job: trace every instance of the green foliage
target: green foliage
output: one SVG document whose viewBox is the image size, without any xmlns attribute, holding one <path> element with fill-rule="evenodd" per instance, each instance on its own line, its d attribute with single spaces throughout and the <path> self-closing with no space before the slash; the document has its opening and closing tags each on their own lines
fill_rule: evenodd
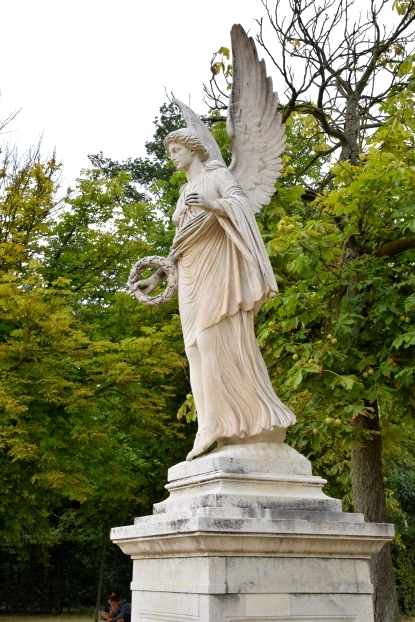
<svg viewBox="0 0 415 622">
<path fill-rule="evenodd" d="M 279 183 L 277 195 L 261 217 L 264 234 L 281 289 L 280 294 L 266 304 L 259 318 L 258 334 L 278 393 L 287 400 L 299 415 L 299 421 L 290 434 L 290 442 L 313 459 L 315 468 L 330 479 L 331 491 L 350 500 L 348 488 L 350 445 L 359 432 L 353 424 L 359 415 L 372 416 L 372 405 L 379 407 L 387 441 L 387 456 L 393 453 L 393 445 L 399 447 L 405 428 L 404 421 L 412 420 L 415 408 L 414 376 L 415 334 L 414 280 L 415 246 L 411 241 L 414 231 L 415 179 L 414 171 L 413 94 L 409 91 L 392 96 L 384 105 L 388 110 L 390 120 L 371 138 L 371 144 L 358 166 L 344 160 L 331 167 L 332 185 L 312 202 L 305 200 L 305 186 L 290 184 L 297 165 L 290 162 L 291 145 L 288 150 L 285 172 Z"/>
<path fill-rule="evenodd" d="M 131 265 L 142 255 L 167 254 L 173 234 L 170 218 L 183 178 L 167 160 L 162 142 L 167 132 L 182 125 L 174 106 L 163 106 L 146 157 L 117 163 L 97 154 L 63 205 L 55 205 L 56 174 L 59 168 L 55 161 L 43 162 L 36 155 L 20 166 L 6 158 L 2 168 L 0 200 L 0 477 L 4 493 L 0 511 L 0 533 L 16 568 L 20 568 L 18 558 L 33 552 L 52 568 L 56 553 L 65 550 L 76 559 L 92 549 L 98 555 L 110 527 L 149 511 L 153 501 L 162 497 L 166 467 L 182 458 L 190 442 L 195 414 L 188 383 L 176 300 L 160 308 L 139 306 L 124 289 Z M 384 435 L 389 508 L 400 526 L 395 556 L 402 605 L 408 613 L 411 609 L 413 568 L 412 481 L 397 466 L 403 455 L 408 462 L 414 449 L 406 440 L 413 435 L 415 355 L 415 244 L 415 178 L 413 89 L 391 94 L 383 105 L 388 120 L 372 137 L 357 165 L 344 161 L 333 165 L 328 147 L 312 116 L 292 114 L 288 123 L 284 170 L 272 203 L 261 213 L 260 224 L 280 287 L 280 294 L 265 304 L 258 317 L 257 333 L 276 391 L 299 414 L 299 422 L 289 433 L 289 442 L 313 460 L 315 470 L 329 479 L 328 493 L 343 498 L 345 507 L 352 507 L 349 480 L 351 443 L 364 431 L 355 425 L 357 417 L 372 417 L 375 406 L 380 413 Z M 230 157 L 229 141 L 222 121 L 212 127 L 227 162 Z M 331 184 L 317 197 L 308 188 L 329 172 Z M 410 73 L 413 65 L 405 64 L 400 70 Z"/>
<path fill-rule="evenodd" d="M 0 444 L 1 484 L 4 494 L 0 510 L 0 528 L 4 559 L 17 559 L 37 550 L 46 568 L 65 547 L 73 551 L 75 546 L 99 552 L 111 526 L 130 522 L 136 515 L 150 512 L 152 503 L 162 497 L 167 467 L 182 458 L 190 444 L 191 430 L 175 416 L 188 391 L 186 367 L 176 300 L 156 310 L 137 304 L 125 290 L 129 270 L 140 255 L 168 252 L 173 231 L 166 215 L 150 199 L 132 192 L 134 184 L 130 170 L 98 167 L 86 171 L 64 204 L 55 204 L 57 164 L 53 160 L 43 163 L 37 154 L 22 165 L 5 158 L 0 199 Z M 174 180 L 165 191 L 174 195 Z"/>
<path fill-rule="evenodd" d="M 133 201 L 141 200 L 152 195 L 155 183 L 156 189 L 161 185 L 161 189 L 165 188 L 169 193 L 176 184 L 172 182 L 172 176 L 175 180 L 175 170 L 173 164 L 167 159 L 163 140 L 167 134 L 183 126 L 184 122 L 174 103 L 163 104 L 160 110 L 160 116 L 156 118 L 154 122 L 155 130 L 153 139 L 146 144 L 147 157 L 130 159 L 124 162 L 117 162 L 103 156 L 103 154 L 91 155 L 90 159 L 93 166 L 101 170 L 107 178 L 115 177 L 121 172 L 127 172 L 129 180 L 126 191 L 126 197 Z M 166 201 L 162 201 L 163 195 L 162 189 L 160 192 L 155 192 L 160 207 L 166 207 Z M 171 207 L 172 203 L 167 202 L 167 206 Z M 177 200 L 177 194 L 173 200 Z"/>
<path fill-rule="evenodd" d="M 394 0 L 393 5 L 394 11 L 395 9 L 399 16 L 400 15 L 404 15 L 407 10 L 413 6 L 412 5 L 411 0 Z M 414 10 L 412 7 L 412 12 Z"/>
<path fill-rule="evenodd" d="M 398 536 L 395 543 L 394 552 L 394 561 L 401 611 L 407 615 L 415 613 L 415 585 L 414 581 L 415 569 L 415 549 L 414 545 L 415 535 L 415 483 L 413 433 L 413 428 L 408 441 L 411 445 L 412 457 L 399 462 L 391 473 L 388 484 L 394 491 L 396 502 L 393 518 L 398 530 Z"/>
<path fill-rule="evenodd" d="M 293 113 L 288 119 L 285 125 L 286 139 L 286 147 L 283 157 L 284 166 L 282 179 L 279 183 L 289 187 L 299 184 L 305 187 L 318 185 L 321 181 L 322 176 L 327 172 L 331 161 L 332 148 L 326 141 L 324 134 L 320 130 L 317 122 L 313 116 L 305 114 Z"/>
<path fill-rule="evenodd" d="M 231 143 L 228 135 L 226 129 L 226 123 L 223 121 L 219 121 L 212 123 L 211 131 L 220 149 L 225 162 L 229 165 L 231 161 L 232 152 L 231 151 Z"/>
</svg>

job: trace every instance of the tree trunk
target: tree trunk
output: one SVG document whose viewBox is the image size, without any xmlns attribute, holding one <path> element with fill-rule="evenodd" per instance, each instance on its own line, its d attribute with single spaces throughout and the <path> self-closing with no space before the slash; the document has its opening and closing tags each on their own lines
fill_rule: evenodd
<svg viewBox="0 0 415 622">
<path fill-rule="evenodd" d="M 105 559 L 107 543 L 105 536 L 103 542 L 101 552 L 101 556 L 99 573 L 97 591 L 95 611 L 95 615 L 94 618 L 95 622 L 98 622 L 99 618 L 99 614 L 101 609 L 102 603 L 102 590 L 103 584 L 105 563 Z"/>
<path fill-rule="evenodd" d="M 355 164 L 359 162 L 360 144 L 360 117 L 358 100 L 355 94 L 350 94 L 347 101 L 345 115 L 344 128 L 343 130 L 347 143 L 343 145 L 340 156 L 340 161 L 348 160 Z"/>
<path fill-rule="evenodd" d="M 379 418 L 377 410 L 373 418 L 361 415 L 356 423 L 364 433 L 372 432 L 368 437 L 356 441 L 352 449 L 352 483 L 353 501 L 355 510 L 364 514 L 365 520 L 372 522 L 387 522 L 382 460 L 382 441 Z M 371 575 L 374 588 L 374 616 L 375 622 L 399 622 L 399 614 L 390 545 L 385 545 L 381 551 L 372 558 L 371 567 Z"/>
<path fill-rule="evenodd" d="M 48 572 L 48 610 L 56 614 L 61 614 L 63 609 L 63 605 L 65 585 L 65 573 L 64 569 L 65 563 L 65 543 L 61 543 L 51 548 L 50 554 L 50 566 Z"/>
</svg>

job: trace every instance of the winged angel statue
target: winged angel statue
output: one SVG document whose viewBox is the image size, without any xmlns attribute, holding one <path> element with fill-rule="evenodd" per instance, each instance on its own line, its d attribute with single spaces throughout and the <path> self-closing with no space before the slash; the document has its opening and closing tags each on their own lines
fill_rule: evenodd
<svg viewBox="0 0 415 622">
<path fill-rule="evenodd" d="M 254 316 L 264 300 L 277 292 L 277 284 L 254 216 L 271 198 L 281 166 L 281 157 L 284 146 L 284 132 L 271 79 L 267 77 L 264 60 L 259 61 L 254 42 L 239 25 L 234 25 L 231 32 L 233 61 L 233 83 L 226 125 L 232 141 L 232 161 L 228 169 L 224 162 L 217 144 L 207 127 L 189 107 L 177 101 L 188 127 L 171 132 L 165 139 L 165 145 L 176 167 L 186 173 L 187 182 L 181 191 L 173 217 L 176 233 L 169 258 L 146 258 L 135 265 L 130 276 L 130 287 L 139 300 L 154 304 L 166 298 L 166 292 L 157 298 L 149 298 L 148 294 L 163 280 L 167 280 L 169 292 L 178 289 L 179 306 L 185 347 L 190 369 L 190 379 L 198 420 L 198 430 L 192 451 L 187 456 L 188 461 L 206 452 L 218 442 L 225 443 L 260 440 L 276 433 L 283 437 L 286 428 L 295 422 L 295 416 L 275 394 L 254 334 Z M 158 267 L 157 272 L 147 279 L 138 280 L 141 269 L 149 265 Z"/>
</svg>

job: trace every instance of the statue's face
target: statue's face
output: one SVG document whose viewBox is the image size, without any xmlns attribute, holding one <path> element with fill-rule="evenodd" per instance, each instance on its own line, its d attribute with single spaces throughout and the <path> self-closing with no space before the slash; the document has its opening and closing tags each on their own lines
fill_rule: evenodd
<svg viewBox="0 0 415 622">
<path fill-rule="evenodd" d="M 194 152 L 193 152 L 181 143 L 173 142 L 169 144 L 169 154 L 171 159 L 178 170 L 187 171 L 189 168 L 195 156 Z"/>
</svg>

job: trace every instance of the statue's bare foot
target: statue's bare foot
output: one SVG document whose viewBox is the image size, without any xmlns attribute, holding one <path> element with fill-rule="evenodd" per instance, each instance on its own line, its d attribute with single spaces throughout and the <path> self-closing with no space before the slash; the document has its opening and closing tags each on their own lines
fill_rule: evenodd
<svg viewBox="0 0 415 622">
<path fill-rule="evenodd" d="M 202 454 L 207 452 L 218 440 L 217 434 L 211 433 L 207 433 L 201 434 L 198 432 L 195 439 L 194 445 L 191 451 L 187 454 L 186 460 L 189 461 Z"/>
</svg>

